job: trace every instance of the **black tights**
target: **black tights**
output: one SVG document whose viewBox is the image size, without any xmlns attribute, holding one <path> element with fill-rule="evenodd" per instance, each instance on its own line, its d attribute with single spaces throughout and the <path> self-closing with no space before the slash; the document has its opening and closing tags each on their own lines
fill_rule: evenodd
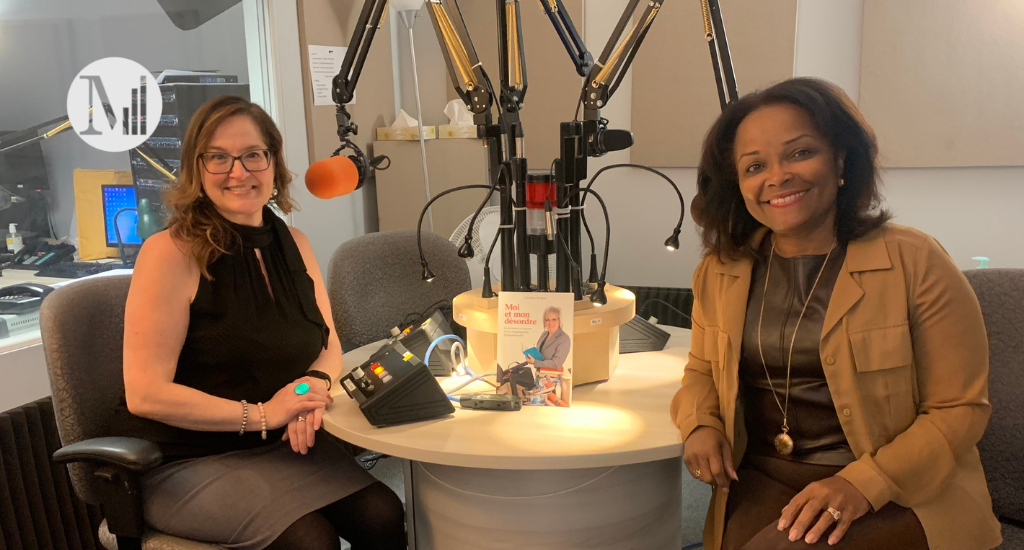
<svg viewBox="0 0 1024 550">
<path fill-rule="evenodd" d="M 340 536 L 350 543 L 353 550 L 398 550 L 407 548 L 405 528 L 404 507 L 395 493 L 383 483 L 377 481 L 355 493 L 300 518 L 289 526 L 266 550 L 340 550 Z"/>
</svg>

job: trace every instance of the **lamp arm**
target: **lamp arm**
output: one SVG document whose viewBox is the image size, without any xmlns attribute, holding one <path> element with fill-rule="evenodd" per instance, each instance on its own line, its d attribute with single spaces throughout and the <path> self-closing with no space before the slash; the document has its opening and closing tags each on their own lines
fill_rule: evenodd
<svg viewBox="0 0 1024 550">
<path fill-rule="evenodd" d="M 597 192 L 591 189 L 584 187 L 575 190 L 568 194 L 568 198 L 577 194 L 584 193 L 592 195 L 598 200 L 602 208 L 606 224 L 606 239 L 604 249 L 603 263 L 600 278 L 600 282 L 605 282 L 606 280 L 610 239 L 611 235 L 609 213 L 605 202 Z"/>
<path fill-rule="evenodd" d="M 425 256 L 423 252 L 421 237 L 422 224 L 425 214 L 434 202 L 442 197 L 454 192 L 470 189 L 491 189 L 492 186 L 480 184 L 473 184 L 471 185 L 458 186 L 444 191 L 434 196 L 426 203 L 419 216 L 417 224 L 417 246 L 420 259 L 422 263 L 426 262 Z"/>
</svg>

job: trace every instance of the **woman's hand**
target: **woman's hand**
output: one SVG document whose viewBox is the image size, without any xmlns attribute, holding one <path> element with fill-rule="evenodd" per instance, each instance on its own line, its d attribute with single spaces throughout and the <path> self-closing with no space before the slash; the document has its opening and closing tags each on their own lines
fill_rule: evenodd
<svg viewBox="0 0 1024 550">
<path fill-rule="evenodd" d="M 717 429 L 706 426 L 700 426 L 689 435 L 684 444 L 684 461 L 691 475 L 702 482 L 717 486 L 721 491 L 728 492 L 731 480 L 739 481 L 733 463 L 731 446 L 724 435 Z"/>
<path fill-rule="evenodd" d="M 803 537 L 806 543 L 815 544 L 827 528 L 834 523 L 839 523 L 827 540 L 830 545 L 836 545 L 846 533 L 853 521 L 863 516 L 870 510 L 871 506 L 865 496 L 847 480 L 839 476 L 833 476 L 810 484 L 792 499 L 783 510 L 778 526 L 780 532 L 791 526 L 789 540 L 795 541 Z M 830 509 L 838 513 L 837 519 Z"/>
<path fill-rule="evenodd" d="M 271 400 L 264 404 L 268 430 L 276 429 L 296 420 L 298 415 L 307 411 L 321 411 L 329 404 L 333 403 L 333 399 L 327 390 L 322 380 L 309 377 L 302 377 L 287 385 L 276 393 Z M 294 390 L 297 385 L 304 382 L 309 385 L 309 391 L 302 395 L 296 395 Z"/>
<path fill-rule="evenodd" d="M 309 449 L 314 446 L 316 430 L 319 430 L 322 424 L 322 416 L 325 409 L 321 408 L 300 413 L 297 417 L 288 423 L 287 429 L 283 435 L 281 440 L 290 441 L 293 451 L 306 455 Z"/>
<path fill-rule="evenodd" d="M 526 362 L 531 365 L 532 365 L 535 363 L 535 359 L 531 356 L 527 356 L 526 358 Z"/>
</svg>

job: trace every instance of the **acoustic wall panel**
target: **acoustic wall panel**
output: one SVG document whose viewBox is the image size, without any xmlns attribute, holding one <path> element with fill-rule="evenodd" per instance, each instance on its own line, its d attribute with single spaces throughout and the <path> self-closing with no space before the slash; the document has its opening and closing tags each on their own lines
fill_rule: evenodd
<svg viewBox="0 0 1024 550">
<path fill-rule="evenodd" d="M 877 134 L 884 166 L 899 167 L 1015 166 L 1024 164 L 1024 2 L 1017 0 L 987 0 L 983 2 L 964 2 L 957 0 L 865 0 L 861 65 L 860 107 Z"/>
<path fill-rule="evenodd" d="M 630 155 L 633 162 L 657 167 L 692 167 L 697 165 L 704 136 L 721 111 L 708 46 L 705 39 L 700 1 L 666 1 L 633 63 L 632 112 L 632 130 L 636 139 Z M 721 0 L 721 7 L 740 94 L 746 94 L 793 76 L 797 0 Z"/>
</svg>

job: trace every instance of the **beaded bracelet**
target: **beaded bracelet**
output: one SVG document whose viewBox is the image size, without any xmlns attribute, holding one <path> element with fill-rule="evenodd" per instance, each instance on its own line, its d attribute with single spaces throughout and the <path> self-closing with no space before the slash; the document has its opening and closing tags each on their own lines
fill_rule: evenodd
<svg viewBox="0 0 1024 550">
<path fill-rule="evenodd" d="M 267 425 L 264 406 L 262 402 L 257 403 L 259 409 L 261 418 L 261 435 L 263 440 L 267 440 Z"/>
<path fill-rule="evenodd" d="M 243 407 L 243 416 L 240 429 L 239 430 L 239 434 L 240 436 L 244 435 L 247 423 L 248 409 L 248 404 L 246 400 L 240 400 Z"/>
</svg>

